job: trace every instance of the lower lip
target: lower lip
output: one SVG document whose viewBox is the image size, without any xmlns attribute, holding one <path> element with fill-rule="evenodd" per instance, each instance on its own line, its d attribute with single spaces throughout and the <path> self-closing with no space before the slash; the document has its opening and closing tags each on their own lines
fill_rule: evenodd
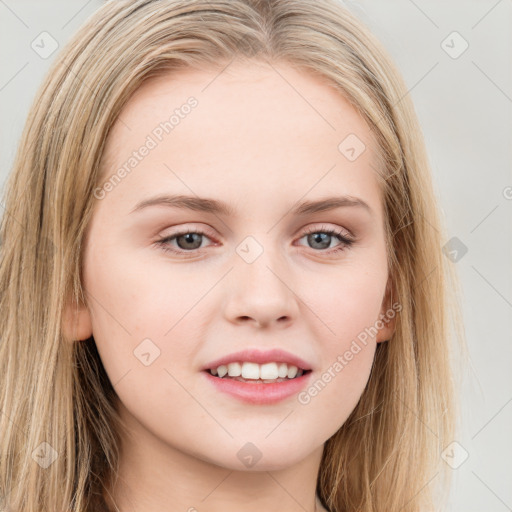
<svg viewBox="0 0 512 512">
<path fill-rule="evenodd" d="M 271 404 L 279 402 L 288 398 L 300 392 L 306 385 L 310 379 L 311 371 L 299 377 L 278 383 L 247 383 L 229 378 L 221 378 L 211 375 L 209 371 L 203 371 L 206 377 L 218 390 L 228 394 L 244 402 L 252 404 Z"/>
</svg>

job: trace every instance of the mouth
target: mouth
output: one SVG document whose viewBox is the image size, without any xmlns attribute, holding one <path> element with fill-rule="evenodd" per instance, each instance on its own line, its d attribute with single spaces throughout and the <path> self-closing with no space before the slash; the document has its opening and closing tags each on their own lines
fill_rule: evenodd
<svg viewBox="0 0 512 512">
<path fill-rule="evenodd" d="M 314 367 L 305 360 L 288 351 L 276 348 L 264 351 L 249 348 L 217 359 L 206 364 L 201 369 L 201 373 L 213 388 L 239 401 L 254 405 L 267 405 L 276 404 L 297 394 L 310 382 Z"/>
<path fill-rule="evenodd" d="M 219 379 L 228 380 L 232 380 L 252 384 L 272 384 L 284 382 L 297 379 L 311 372 L 311 369 L 304 369 L 290 363 L 280 362 L 271 362 L 262 364 L 240 361 L 214 367 L 203 370 L 210 375 Z"/>
<path fill-rule="evenodd" d="M 242 402 L 252 405 L 272 405 L 291 398 L 302 390 L 310 381 L 312 370 L 302 368 L 284 363 L 267 363 L 262 365 L 239 362 L 206 369 L 201 372 L 213 387 L 218 391 Z M 263 369 L 261 374 L 260 365 Z"/>
</svg>

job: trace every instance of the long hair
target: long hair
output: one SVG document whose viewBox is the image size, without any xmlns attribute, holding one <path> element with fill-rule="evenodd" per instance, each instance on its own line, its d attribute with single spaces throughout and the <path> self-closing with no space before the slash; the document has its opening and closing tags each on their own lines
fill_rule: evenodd
<svg viewBox="0 0 512 512">
<path fill-rule="evenodd" d="M 452 440 L 454 424 L 454 390 L 450 360 L 451 331 L 461 334 L 456 276 L 441 247 L 447 238 L 436 200 L 422 133 L 405 82 L 380 43 L 356 17 L 335 0 L 109 0 L 94 13 L 58 54 L 37 93 L 26 122 L 4 194 L 5 211 L 1 221 L 0 308 L 0 509 L 33 512 L 64 510 L 75 512 L 108 510 L 103 496 L 107 482 L 117 473 L 121 423 L 116 411 L 116 394 L 106 374 L 92 338 L 85 342 L 64 340 L 62 326 L 65 304 L 87 301 L 81 281 L 84 235 L 95 205 L 94 191 L 101 178 L 101 160 L 108 133 L 126 102 L 145 80 L 180 68 L 221 69 L 235 59 L 288 63 L 300 70 L 321 76 L 353 105 L 375 133 L 381 165 L 376 171 L 384 205 L 388 266 L 393 285 L 393 298 L 402 305 L 391 340 L 378 345 L 368 384 L 351 416 L 325 444 L 317 485 L 318 496 L 331 512 L 414 512 L 433 509 L 436 494 L 431 486 L 445 482 L 439 453 Z"/>
</svg>

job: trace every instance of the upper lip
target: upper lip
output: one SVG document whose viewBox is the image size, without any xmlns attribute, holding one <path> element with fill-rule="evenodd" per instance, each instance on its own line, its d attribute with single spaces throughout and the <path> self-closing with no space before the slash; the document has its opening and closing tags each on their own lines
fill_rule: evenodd
<svg viewBox="0 0 512 512">
<path fill-rule="evenodd" d="M 231 363 L 236 362 L 251 362 L 261 364 L 273 362 L 292 364 L 303 370 L 310 370 L 311 366 L 308 362 L 293 354 L 284 350 L 280 349 L 264 350 L 248 349 L 236 352 L 210 362 L 203 366 L 200 370 L 207 370 Z"/>
</svg>

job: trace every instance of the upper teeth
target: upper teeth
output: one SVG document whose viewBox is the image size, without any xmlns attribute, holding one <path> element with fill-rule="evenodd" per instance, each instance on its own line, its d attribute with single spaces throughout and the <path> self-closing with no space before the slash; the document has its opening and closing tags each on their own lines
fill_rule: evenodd
<svg viewBox="0 0 512 512">
<path fill-rule="evenodd" d="M 226 365 L 222 365 L 216 368 L 210 369 L 211 373 L 223 378 L 226 374 L 231 377 L 242 377 L 246 379 L 257 379 L 268 380 L 287 377 L 293 378 L 304 372 L 296 366 L 285 363 L 280 363 L 272 362 L 263 364 L 259 364 L 251 362 L 234 362 Z"/>
</svg>

